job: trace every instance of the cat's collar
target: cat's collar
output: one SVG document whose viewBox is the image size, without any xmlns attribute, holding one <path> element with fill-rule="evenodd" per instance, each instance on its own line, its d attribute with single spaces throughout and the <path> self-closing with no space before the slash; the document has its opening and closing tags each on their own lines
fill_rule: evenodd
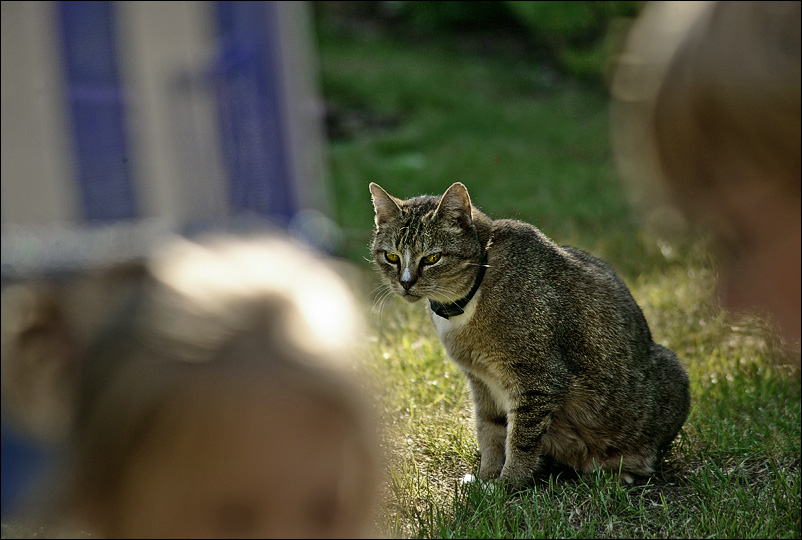
<svg viewBox="0 0 802 540">
<path fill-rule="evenodd" d="M 487 267 L 487 251 L 483 250 L 482 258 L 480 262 L 479 269 L 474 283 L 471 289 L 466 296 L 452 303 L 445 304 L 429 299 L 431 310 L 437 315 L 443 318 L 448 319 L 453 316 L 464 314 L 464 308 L 470 301 L 478 290 L 484 277 Z"/>
</svg>

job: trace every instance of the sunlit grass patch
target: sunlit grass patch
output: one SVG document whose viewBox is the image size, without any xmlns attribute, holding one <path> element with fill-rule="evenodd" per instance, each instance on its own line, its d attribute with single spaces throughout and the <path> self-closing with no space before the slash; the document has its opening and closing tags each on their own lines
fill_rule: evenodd
<svg viewBox="0 0 802 540">
<path fill-rule="evenodd" d="M 383 498 L 379 528 L 391 537 L 621 537 L 628 538 L 727 535 L 731 537 L 793 537 L 799 529 L 799 453 L 800 397 L 798 372 L 790 374 L 772 354 L 771 335 L 762 321 L 734 317 L 719 310 L 712 296 L 714 274 L 697 267 L 695 275 L 707 275 L 706 280 L 695 280 L 673 268 L 657 274 L 653 281 L 643 276 L 632 287 L 648 316 L 662 307 L 654 287 L 675 292 L 672 313 L 655 318 L 661 326 L 655 332 L 682 351 L 683 362 L 690 370 L 693 403 L 689 421 L 654 476 L 629 487 L 614 473 L 600 471 L 583 476 L 562 473 L 542 478 L 530 491 L 511 495 L 501 490 L 489 490 L 478 483 L 459 484 L 464 475 L 478 471 L 478 457 L 471 413 L 471 403 L 464 378 L 445 355 L 420 304 L 410 305 L 395 299 L 385 309 L 381 322 L 375 321 L 375 335 L 368 352 L 371 376 L 380 382 L 389 479 Z M 668 289 L 662 279 L 670 280 L 675 286 Z"/>
</svg>

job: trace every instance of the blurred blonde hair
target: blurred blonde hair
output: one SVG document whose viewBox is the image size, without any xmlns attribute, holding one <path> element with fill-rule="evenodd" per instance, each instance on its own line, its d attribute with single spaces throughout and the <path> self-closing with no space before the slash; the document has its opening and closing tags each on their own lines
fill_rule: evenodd
<svg viewBox="0 0 802 540">
<path fill-rule="evenodd" d="M 197 243 L 180 239 L 170 243 L 154 255 L 147 265 L 148 275 L 129 296 L 128 304 L 113 318 L 87 354 L 87 371 L 84 381 L 94 386 L 78 392 L 83 400 L 76 419 L 74 463 L 69 468 L 73 477 L 66 484 L 84 489 L 92 500 L 112 496 L 113 480 L 122 469 L 128 449 L 133 448 L 159 413 L 159 408 L 185 385 L 211 381 L 240 384 L 248 380 L 264 380 L 266 393 L 273 388 L 293 388 L 330 404 L 330 410 L 344 415 L 356 428 L 364 455 L 366 490 L 370 483 L 372 456 L 369 415 L 353 376 L 355 349 L 361 328 L 360 313 L 348 288 L 323 257 L 279 237 L 250 240 L 216 237 Z M 92 376 L 91 369 L 100 366 L 111 373 Z"/>
</svg>

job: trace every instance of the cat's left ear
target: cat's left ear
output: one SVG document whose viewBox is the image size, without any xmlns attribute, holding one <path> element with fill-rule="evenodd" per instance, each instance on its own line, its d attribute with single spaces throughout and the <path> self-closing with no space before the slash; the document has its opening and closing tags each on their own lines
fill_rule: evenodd
<svg viewBox="0 0 802 540">
<path fill-rule="evenodd" d="M 371 182 L 369 186 L 372 195 L 372 199 L 375 211 L 375 223 L 377 226 L 383 223 L 388 222 L 400 216 L 401 212 L 399 205 L 399 201 L 390 195 L 382 188 L 378 184 Z"/>
<path fill-rule="evenodd" d="M 449 219 L 455 222 L 460 226 L 464 228 L 469 228 L 472 224 L 471 204 L 467 189 L 461 182 L 455 182 L 445 192 L 435 212 L 435 216 L 441 218 Z"/>
</svg>

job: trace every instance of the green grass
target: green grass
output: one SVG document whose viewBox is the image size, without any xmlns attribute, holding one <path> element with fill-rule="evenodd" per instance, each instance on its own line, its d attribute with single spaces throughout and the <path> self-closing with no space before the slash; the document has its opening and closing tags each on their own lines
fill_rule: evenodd
<svg viewBox="0 0 802 540">
<path fill-rule="evenodd" d="M 365 294 L 371 305 L 372 336 L 364 351 L 365 369 L 380 390 L 377 407 L 387 465 L 377 529 L 389 537 L 721 537 L 800 537 L 800 371 L 783 367 L 783 362 L 797 360 L 778 343 L 765 320 L 722 312 L 715 300 L 715 267 L 702 239 L 664 240 L 642 232 L 617 177 L 609 147 L 607 98 L 601 91 L 545 75 L 542 68 L 522 55 L 480 54 L 446 39 L 404 40 L 366 26 L 323 24 L 320 33 L 322 79 L 327 100 L 334 109 L 355 119 L 348 136 L 330 141 L 330 162 L 346 256 L 365 270 L 365 291 L 377 285 L 366 260 L 373 216 L 367 185 L 374 180 L 398 197 L 442 193 L 454 180 L 466 183 L 474 203 L 493 217 L 513 217 L 533 223 L 558 242 L 576 245 L 605 259 L 619 271 L 643 309 L 657 341 L 675 351 L 690 373 L 693 405 L 689 420 L 658 472 L 645 484 L 624 487 L 613 473 L 598 473 L 580 479 L 568 472 L 545 477 L 532 489 L 516 495 L 489 491 L 476 484 L 461 485 L 459 480 L 479 467 L 470 398 L 462 375 L 446 356 L 421 305 Z"/>
</svg>

